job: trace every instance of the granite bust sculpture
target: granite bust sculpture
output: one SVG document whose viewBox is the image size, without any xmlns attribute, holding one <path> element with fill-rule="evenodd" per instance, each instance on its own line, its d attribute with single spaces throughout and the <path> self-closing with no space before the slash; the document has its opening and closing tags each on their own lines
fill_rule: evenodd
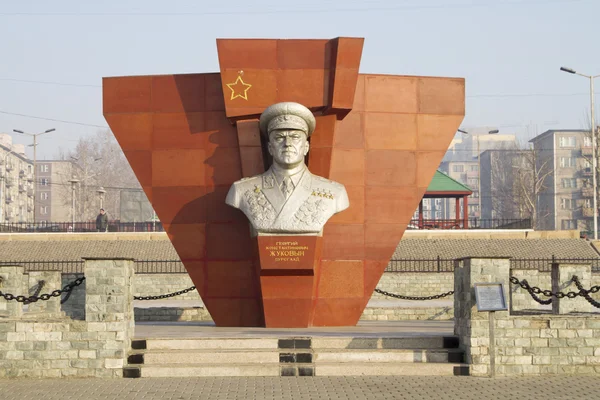
<svg viewBox="0 0 600 400">
<path fill-rule="evenodd" d="M 268 150 L 273 158 L 273 163 L 265 173 L 252 177 L 243 179 L 233 183 L 226 198 L 226 204 L 239 209 L 247 216 L 255 232 L 262 233 L 315 234 L 320 233 L 329 217 L 348 208 L 349 202 L 345 188 L 342 184 L 311 174 L 304 162 L 305 157 L 309 150 L 308 139 L 315 129 L 316 122 L 312 112 L 301 104 L 289 102 L 275 104 L 267 108 L 262 114 L 259 121 L 261 133 L 268 137 Z"/>
</svg>

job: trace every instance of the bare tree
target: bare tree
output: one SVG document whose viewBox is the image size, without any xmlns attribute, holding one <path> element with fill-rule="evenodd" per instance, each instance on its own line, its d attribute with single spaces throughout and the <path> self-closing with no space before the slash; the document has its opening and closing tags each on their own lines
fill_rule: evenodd
<svg viewBox="0 0 600 400">
<path fill-rule="evenodd" d="M 494 150 L 490 152 L 490 181 L 489 194 L 491 197 L 491 202 L 492 218 L 499 219 L 514 219 L 520 217 L 516 211 L 518 207 L 517 200 L 515 197 L 515 185 L 516 181 L 515 177 L 514 162 L 515 157 L 519 154 L 516 144 L 510 148 L 499 150 Z"/>
<path fill-rule="evenodd" d="M 552 159 L 542 159 L 535 148 L 521 149 L 516 145 L 511 148 L 491 151 L 490 158 L 490 187 L 488 192 L 491 197 L 490 205 L 493 213 L 492 217 L 499 219 L 531 219 L 533 228 L 538 228 L 538 219 L 549 216 L 549 210 L 543 211 L 540 208 L 539 196 L 548 188 L 547 178 L 552 174 Z"/>
<path fill-rule="evenodd" d="M 529 149 L 520 151 L 520 156 L 515 158 L 515 162 L 513 166 L 513 170 L 515 174 L 515 197 L 520 217 L 523 218 L 531 218 L 533 228 L 537 228 L 540 220 L 549 216 L 551 211 L 542 209 L 539 200 L 540 195 L 548 188 L 548 178 L 553 172 L 553 163 L 551 157 L 541 157 L 538 150 L 531 148 Z"/>
<path fill-rule="evenodd" d="M 86 221 L 93 220 L 97 214 L 100 207 L 100 197 L 98 190 L 102 187 L 106 192 L 103 197 L 103 206 L 109 215 L 109 219 L 120 219 L 120 195 L 123 190 L 142 190 L 120 147 L 109 130 L 103 130 L 90 137 L 80 138 L 75 148 L 69 151 L 61 151 L 60 158 L 70 160 L 74 163 L 73 176 L 78 181 L 76 189 L 76 201 L 75 220 L 80 221 Z M 71 204 L 72 188 L 66 185 L 62 187 L 61 197 L 66 205 Z"/>
</svg>

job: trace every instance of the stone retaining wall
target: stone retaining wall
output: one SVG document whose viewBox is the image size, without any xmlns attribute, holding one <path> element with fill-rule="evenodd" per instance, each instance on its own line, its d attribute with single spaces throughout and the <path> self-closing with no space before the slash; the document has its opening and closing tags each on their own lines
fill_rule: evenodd
<svg viewBox="0 0 600 400">
<path fill-rule="evenodd" d="M 574 309 L 592 311 L 585 299 L 578 297 L 574 299 L 566 299 L 554 304 L 555 315 L 537 310 L 537 315 L 527 315 L 523 312 L 498 311 L 494 312 L 478 311 L 474 288 L 475 283 L 502 283 L 509 310 L 521 307 L 527 308 L 526 299 L 519 297 L 521 293 L 512 293 L 512 299 L 520 303 L 511 305 L 509 291 L 510 261 L 506 259 L 473 259 L 463 259 L 455 270 L 455 333 L 459 338 L 461 348 L 465 351 L 465 360 L 470 366 L 470 374 L 474 376 L 495 376 L 557 374 L 595 374 L 600 372 L 600 315 L 599 311 L 573 313 Z M 584 287 L 589 288 L 591 284 L 591 267 L 587 265 L 559 265 L 556 269 L 555 290 L 572 291 L 570 280 L 573 274 L 579 276 Z M 547 274 L 537 274 L 537 278 L 524 271 L 530 285 L 543 284 L 550 285 Z M 523 275 L 522 271 L 513 271 L 514 276 Z"/>
<path fill-rule="evenodd" d="M 532 375 L 555 374 L 596 374 L 600 372 L 600 316 L 577 316 L 562 315 L 552 316 L 507 317 L 496 320 L 495 336 L 496 354 L 496 362 L 495 371 L 497 375 Z M 487 375 L 489 371 L 489 340 L 487 319 L 472 322 L 472 335 L 478 336 L 477 345 L 471 348 L 472 362 L 471 375 Z"/>
<path fill-rule="evenodd" d="M 425 307 L 419 308 L 415 307 L 397 308 L 366 308 L 363 313 L 360 319 L 362 320 L 381 321 L 394 321 L 417 320 L 452 320 L 454 317 L 454 311 L 452 306 L 446 307 Z"/>
<path fill-rule="evenodd" d="M 379 289 L 393 293 L 408 296 L 429 296 L 436 295 L 453 290 L 454 286 L 454 279 L 453 272 L 429 273 L 388 272 L 383 275 L 377 286 Z M 378 293 L 374 293 L 372 298 L 385 298 L 387 297 Z"/>
<path fill-rule="evenodd" d="M 453 290 L 453 273 L 384 273 L 378 286 L 382 290 L 409 296 L 430 296 Z M 410 307 L 400 308 L 380 307 L 382 308 L 367 308 L 360 319 L 367 320 L 447 320 L 453 318 L 453 311 L 451 307 L 439 307 L 417 308 Z M 135 274 L 133 291 L 135 296 L 152 296 L 176 292 L 191 287 L 193 283 L 187 274 Z M 157 307 L 153 308 L 135 308 L 135 321 L 212 321 L 210 315 L 205 308 L 179 307 Z M 69 316 L 75 319 L 84 319 L 85 283 L 74 289 L 70 297 L 62 306 L 62 310 Z M 192 291 L 182 295 L 164 299 L 165 302 L 172 301 L 190 300 L 197 301 L 201 306 L 201 300 L 197 291 Z M 63 274 L 62 279 L 63 286 L 82 275 L 78 274 Z M 383 295 L 374 292 L 372 299 L 390 299 Z"/>
<path fill-rule="evenodd" d="M 20 303 L 7 302 L 12 308 L 0 320 L 0 377 L 122 377 L 122 369 L 127 357 L 134 331 L 132 282 L 133 274 L 133 260 L 86 260 L 85 267 L 87 290 L 81 290 L 85 295 L 85 320 L 75 320 L 61 315 L 50 317 L 48 312 L 39 313 L 23 313 L 24 306 Z M 22 279 L 15 279 L 13 281 L 15 293 L 23 293 L 24 288 Z M 6 267 L 2 266 L 0 272 L 5 278 L 12 272 L 12 268 L 19 268 L 23 275 L 23 267 Z"/>
</svg>

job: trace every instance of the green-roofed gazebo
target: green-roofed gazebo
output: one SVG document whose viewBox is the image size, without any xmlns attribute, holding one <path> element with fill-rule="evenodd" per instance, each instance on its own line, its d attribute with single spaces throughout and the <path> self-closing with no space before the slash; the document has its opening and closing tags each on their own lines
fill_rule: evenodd
<svg viewBox="0 0 600 400">
<path fill-rule="evenodd" d="M 468 198 L 473 192 L 469 187 L 459 182 L 447 175 L 437 170 L 423 197 L 424 198 L 455 198 L 456 215 L 455 219 L 447 219 L 439 220 L 433 219 L 425 220 L 423 217 L 423 200 L 420 201 L 418 215 L 418 229 L 468 229 Z M 460 200 L 462 197 L 462 219 L 461 216 L 461 207 Z"/>
</svg>

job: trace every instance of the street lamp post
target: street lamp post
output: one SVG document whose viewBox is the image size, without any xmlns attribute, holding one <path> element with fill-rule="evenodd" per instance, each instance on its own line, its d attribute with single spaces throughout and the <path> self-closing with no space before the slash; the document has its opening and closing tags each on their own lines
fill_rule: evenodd
<svg viewBox="0 0 600 400">
<path fill-rule="evenodd" d="M 73 176 L 68 182 L 71 183 L 72 187 L 72 206 L 71 210 L 72 216 L 72 232 L 74 232 L 75 228 L 75 196 L 76 184 L 80 181 Z"/>
<path fill-rule="evenodd" d="M 33 138 L 33 147 L 34 161 L 33 165 L 34 171 L 33 197 L 34 219 L 34 228 L 35 230 L 36 214 L 36 197 L 37 175 L 37 164 L 36 166 L 37 159 L 36 154 L 37 156 L 37 136 L 55 131 L 55 129 L 53 128 L 47 130 L 43 132 L 37 133 L 35 134 L 27 133 L 21 130 L 13 129 L 14 132 L 34 137 Z"/>
<path fill-rule="evenodd" d="M 598 221 L 597 186 L 597 143 L 596 137 L 595 116 L 594 91 L 594 79 L 600 76 L 600 75 L 591 76 L 579 73 L 572 69 L 565 67 L 561 67 L 560 70 L 565 72 L 582 76 L 589 79 L 590 85 L 591 128 L 592 144 L 592 166 L 593 206 L 593 221 L 594 239 L 598 240 L 598 231 L 597 227 Z"/>
</svg>

